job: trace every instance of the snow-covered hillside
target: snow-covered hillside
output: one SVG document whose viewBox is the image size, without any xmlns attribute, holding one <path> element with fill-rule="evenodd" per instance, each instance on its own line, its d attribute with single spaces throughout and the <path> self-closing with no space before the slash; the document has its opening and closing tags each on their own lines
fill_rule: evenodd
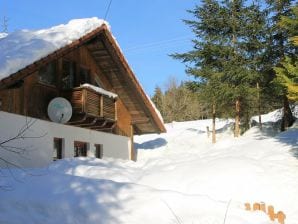
<svg viewBox="0 0 298 224">
<path fill-rule="evenodd" d="M 248 212 L 244 210 L 244 202 L 263 202 L 273 205 L 277 211 L 281 210 L 287 215 L 286 224 L 297 224 L 298 216 L 298 125 L 286 132 L 273 137 L 259 131 L 256 126 L 251 129 L 240 138 L 234 139 L 230 130 L 231 122 L 224 120 L 218 121 L 218 144 L 212 145 L 205 131 L 207 126 L 211 126 L 211 120 L 198 121 L 167 124 L 167 134 L 136 136 L 136 145 L 138 152 L 138 162 L 125 161 L 108 159 L 100 160 L 91 158 L 69 159 L 54 162 L 49 168 L 34 170 L 27 170 L 28 175 L 20 171 L 14 171 L 15 180 L 7 171 L 2 170 L 2 185 L 6 184 L 10 189 L 0 190 L 0 223 L 10 224 L 27 223 L 70 223 L 103 224 L 116 223 L 160 224 L 175 223 L 218 224 L 226 223 L 231 224 L 273 224 L 263 212 Z"/>
</svg>

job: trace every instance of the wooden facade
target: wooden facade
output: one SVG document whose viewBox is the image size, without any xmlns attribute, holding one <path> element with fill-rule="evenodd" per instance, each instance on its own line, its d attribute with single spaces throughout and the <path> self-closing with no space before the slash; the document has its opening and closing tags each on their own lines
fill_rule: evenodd
<svg viewBox="0 0 298 224">
<path fill-rule="evenodd" d="M 56 97 L 63 97 L 69 100 L 73 108 L 73 116 L 67 125 L 72 125 L 99 131 L 105 131 L 120 135 L 131 136 L 134 134 L 155 133 L 165 132 L 164 126 L 128 65 L 118 46 L 107 27 L 103 25 L 80 39 L 54 52 L 46 57 L 39 60 L 19 71 L 0 81 L 0 109 L 9 112 L 46 120 L 49 120 L 47 113 L 47 107 L 50 101 Z M 90 86 L 98 87 L 114 93 L 119 96 L 115 98 L 96 91 L 92 88 L 82 85 L 87 83 Z"/>
</svg>

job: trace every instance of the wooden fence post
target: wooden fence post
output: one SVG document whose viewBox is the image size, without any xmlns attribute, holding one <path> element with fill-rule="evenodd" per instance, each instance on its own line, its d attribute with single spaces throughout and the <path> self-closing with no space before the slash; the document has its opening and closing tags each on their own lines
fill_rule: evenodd
<svg viewBox="0 0 298 224">
<path fill-rule="evenodd" d="M 260 209 L 260 204 L 258 203 L 254 203 L 253 206 L 253 211 L 261 210 Z"/>
<path fill-rule="evenodd" d="M 286 218 L 285 214 L 281 211 L 280 210 L 277 214 L 277 218 L 279 223 L 282 224 L 284 224 L 284 219 Z"/>
<path fill-rule="evenodd" d="M 275 215 L 274 209 L 275 208 L 271 205 L 268 206 L 266 211 L 266 204 L 263 202 L 259 203 L 254 203 L 252 209 L 254 211 L 262 211 L 268 215 L 271 221 L 275 221 L 276 218 L 279 224 L 285 224 L 286 215 L 281 211 L 278 211 Z M 245 203 L 244 206 L 245 206 L 245 210 L 250 211 L 251 211 L 251 204 L 249 203 Z"/>
<path fill-rule="evenodd" d="M 268 208 L 268 213 L 267 213 L 271 221 L 274 221 L 275 217 L 274 211 L 274 207 L 271 205 L 269 205 Z"/>
<path fill-rule="evenodd" d="M 245 203 L 245 210 L 250 211 L 251 210 L 251 206 L 250 203 Z"/>
<path fill-rule="evenodd" d="M 264 202 L 261 202 L 260 205 L 260 210 L 264 212 L 265 214 L 266 212 L 266 206 Z"/>
</svg>

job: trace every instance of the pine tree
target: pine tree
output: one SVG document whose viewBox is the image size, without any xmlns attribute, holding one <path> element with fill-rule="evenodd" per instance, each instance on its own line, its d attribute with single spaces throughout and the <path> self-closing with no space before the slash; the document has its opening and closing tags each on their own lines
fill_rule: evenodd
<svg viewBox="0 0 298 224">
<path fill-rule="evenodd" d="M 284 28 L 283 27 L 278 25 L 278 24 L 281 20 L 282 17 L 286 16 L 291 16 L 291 2 L 294 0 L 266 0 L 266 1 L 268 5 L 267 11 L 268 9 L 268 14 L 271 15 L 269 19 L 269 26 L 268 33 L 269 31 L 271 41 L 269 42 L 270 46 L 270 50 L 271 56 L 270 56 L 273 60 L 274 63 L 278 64 L 280 61 L 290 49 L 289 50 L 289 46 L 287 43 L 289 35 L 288 31 Z"/>
<path fill-rule="evenodd" d="M 282 26 L 278 25 L 283 17 L 292 17 L 291 4 L 292 0 L 281 0 L 277 1 L 273 0 L 267 0 L 267 4 L 269 5 L 269 11 L 271 15 L 270 24 L 270 29 L 268 30 L 270 34 L 270 41 L 268 41 L 268 48 L 270 53 L 270 57 L 272 62 L 272 67 L 283 67 L 284 60 L 286 60 L 287 55 L 291 55 L 293 51 L 293 47 L 289 43 L 289 36 L 290 34 L 288 30 Z M 275 89 L 277 89 L 277 93 L 281 94 L 283 101 L 283 117 L 281 125 L 281 131 L 285 130 L 294 122 L 294 118 L 290 109 L 287 94 L 286 88 L 282 88 L 279 86 L 280 82 L 275 79 L 272 83 L 276 85 Z M 277 77 L 276 72 L 279 69 L 275 69 L 273 77 Z"/>
<path fill-rule="evenodd" d="M 233 89 L 232 96 L 235 103 L 235 109 L 236 113 L 235 120 L 235 136 L 238 137 L 240 133 L 240 129 L 239 125 L 241 117 L 245 116 L 244 123 L 248 126 L 249 118 L 251 111 L 251 104 L 254 103 L 254 99 L 258 91 L 257 87 L 263 78 L 262 67 L 262 59 L 265 46 L 263 37 L 265 32 L 265 14 L 261 11 L 259 6 L 254 4 L 246 5 L 244 1 L 238 0 L 226 1 L 226 6 L 228 13 L 231 17 L 229 25 L 230 29 L 230 33 L 231 45 L 233 52 L 231 59 L 227 64 L 226 69 L 226 74 L 229 78 L 228 82 Z"/>
<path fill-rule="evenodd" d="M 254 5 L 246 6 L 242 0 L 226 1 L 219 3 L 214 0 L 205 0 L 201 6 L 196 6 L 194 10 L 189 11 L 194 15 L 194 20 L 189 21 L 185 21 L 192 29 L 197 38 L 193 40 L 194 48 L 192 51 L 182 54 L 172 54 L 174 58 L 181 60 L 188 65 L 186 72 L 196 77 L 201 84 L 201 93 L 209 103 L 213 115 L 215 108 L 217 114 L 219 109 L 230 115 L 236 110 L 235 136 L 239 136 L 240 130 L 239 126 L 240 118 L 244 113 L 250 99 L 252 95 L 256 95 L 256 84 L 259 78 L 261 69 L 261 62 L 264 50 L 263 38 L 265 19 L 258 6 Z M 235 107 L 231 107 L 231 102 L 235 102 Z"/>
<path fill-rule="evenodd" d="M 294 101 L 298 101 L 298 56 L 295 52 L 295 51 L 290 54 L 287 55 L 281 63 L 281 66 L 274 68 L 277 73 L 277 81 L 285 86 L 286 86 L 288 95 L 287 95 L 290 100 Z M 289 32 L 289 36 L 291 36 L 291 41 L 290 43 L 297 47 L 298 45 L 298 6 L 292 8 L 292 15 L 290 16 L 282 16 L 278 26 L 280 26 L 284 28 Z"/>
<path fill-rule="evenodd" d="M 193 32 L 197 38 L 193 40 L 194 46 L 194 50 L 183 54 L 172 54 L 173 57 L 182 61 L 187 64 L 187 73 L 197 78 L 201 85 L 200 92 L 201 98 L 205 99 L 205 103 L 212 110 L 213 124 L 212 132 L 213 134 L 213 142 L 215 142 L 215 118 L 217 105 L 220 105 L 220 93 L 224 86 L 220 80 L 223 69 L 224 55 L 230 50 L 224 47 L 225 38 L 223 26 L 226 22 L 222 15 L 224 12 L 223 7 L 217 2 L 213 0 L 204 0 L 202 6 L 196 6 L 194 10 L 187 11 L 194 15 L 195 20 L 185 20 L 184 22 L 191 27 Z"/>
<path fill-rule="evenodd" d="M 153 97 L 151 99 L 153 103 L 154 103 L 156 107 L 160 112 L 163 117 L 164 115 L 164 109 L 163 100 L 164 96 L 160 87 L 158 86 L 155 87 L 155 88 Z"/>
</svg>

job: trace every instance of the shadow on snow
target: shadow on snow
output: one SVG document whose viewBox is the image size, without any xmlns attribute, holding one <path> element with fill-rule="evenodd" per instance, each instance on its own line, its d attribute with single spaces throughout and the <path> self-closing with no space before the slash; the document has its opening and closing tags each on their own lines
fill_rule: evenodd
<svg viewBox="0 0 298 224">
<path fill-rule="evenodd" d="M 298 160 L 298 124 L 296 120 L 296 128 L 292 128 L 285 132 L 280 133 L 276 138 L 276 140 L 280 142 L 290 146 L 291 148 L 291 152 Z"/>
<path fill-rule="evenodd" d="M 0 216 L 0 223 L 14 224 L 23 223 L 35 223 L 40 222 L 46 224 L 62 223 L 66 224 L 87 223 L 120 223 L 119 214 L 128 214 L 133 211 L 123 208 L 122 204 L 127 202 L 131 199 L 130 196 L 125 197 L 119 193 L 124 189 L 130 189 L 131 185 L 127 183 L 119 183 L 114 181 L 102 179 L 93 179 L 65 174 L 60 174 L 49 172 L 47 175 L 36 177 L 31 176 L 25 183 L 16 183 L 13 191 L 0 191 L 0 195 L 1 199 L 0 206 L 1 211 Z M 21 210 L 21 212 L 16 212 L 16 210 Z M 18 213 L 18 217 L 14 216 Z"/>
<path fill-rule="evenodd" d="M 135 149 L 140 149 L 151 150 L 164 146 L 168 143 L 164 138 L 157 138 L 152 140 L 151 140 L 141 143 L 142 144 L 136 143 L 135 144 L 134 143 Z"/>
</svg>

